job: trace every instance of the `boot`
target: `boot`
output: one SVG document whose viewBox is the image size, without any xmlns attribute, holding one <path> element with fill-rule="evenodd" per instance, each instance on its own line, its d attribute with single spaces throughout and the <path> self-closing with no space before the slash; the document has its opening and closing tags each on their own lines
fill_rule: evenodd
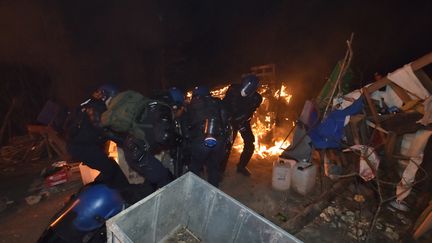
<svg viewBox="0 0 432 243">
<path fill-rule="evenodd" d="M 237 173 L 239 173 L 245 176 L 249 177 L 251 174 L 251 173 L 247 167 L 239 167 L 238 165 L 237 169 Z"/>
</svg>

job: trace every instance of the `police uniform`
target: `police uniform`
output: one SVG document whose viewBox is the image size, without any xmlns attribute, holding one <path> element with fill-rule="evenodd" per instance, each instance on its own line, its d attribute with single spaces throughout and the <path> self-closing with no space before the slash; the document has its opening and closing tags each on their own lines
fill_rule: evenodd
<svg viewBox="0 0 432 243">
<path fill-rule="evenodd" d="M 187 105 L 183 120 L 184 134 L 188 148 L 190 152 L 190 159 L 189 170 L 198 175 L 200 175 L 204 166 L 207 168 L 208 182 L 214 186 L 218 187 L 220 180 L 220 165 L 224 157 L 225 143 L 226 137 L 225 128 L 227 124 L 226 118 L 224 115 L 223 107 L 220 99 L 209 96 L 201 96 L 192 98 L 191 102 Z M 208 138 L 209 134 L 206 134 L 206 125 L 212 119 L 215 133 L 211 135 L 213 140 L 215 138 L 215 143 L 210 146 L 204 142 Z"/>
<path fill-rule="evenodd" d="M 241 84 L 232 84 L 229 88 L 223 100 L 224 107 L 228 111 L 230 118 L 230 122 L 233 129 L 233 138 L 232 142 L 234 142 L 238 131 L 240 133 L 244 142 L 243 150 L 241 154 L 239 163 L 237 165 L 238 172 L 248 175 L 248 172 L 244 173 L 247 165 L 253 154 L 254 150 L 254 143 L 255 139 L 252 131 L 250 121 L 255 111 L 260 105 L 262 101 L 262 97 L 259 93 L 255 92 L 249 96 L 243 97 L 241 94 Z M 222 171 L 225 169 L 229 154 L 228 153 L 226 159 L 224 159 Z"/>
<path fill-rule="evenodd" d="M 106 110 L 106 106 L 103 101 L 94 99 L 89 99 L 80 106 L 68 119 L 66 131 L 66 137 L 67 149 L 73 160 L 81 162 L 93 169 L 100 171 L 99 176 L 94 180 L 118 188 L 128 184 L 127 179 L 116 162 L 113 159 L 109 158 L 105 150 L 105 144 L 108 140 L 108 138 L 100 126 L 100 115 Z"/>
</svg>

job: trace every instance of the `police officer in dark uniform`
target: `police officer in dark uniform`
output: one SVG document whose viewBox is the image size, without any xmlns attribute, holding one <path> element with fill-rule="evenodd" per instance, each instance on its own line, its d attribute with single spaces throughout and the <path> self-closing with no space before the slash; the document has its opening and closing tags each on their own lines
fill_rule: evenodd
<svg viewBox="0 0 432 243">
<path fill-rule="evenodd" d="M 171 157 L 172 164 L 174 177 L 176 178 L 182 175 L 186 170 L 186 164 L 185 164 L 187 157 L 185 153 L 183 141 L 182 137 L 181 122 L 183 118 L 183 114 L 185 110 L 185 95 L 183 91 L 176 87 L 172 87 L 167 90 L 155 93 L 151 98 L 157 100 L 164 102 L 170 106 L 174 115 L 173 122 L 175 127 L 174 131 L 174 135 L 168 147 L 169 152 Z"/>
<path fill-rule="evenodd" d="M 191 156 L 190 161 L 189 170 L 198 175 L 202 174 L 204 165 L 207 168 L 208 182 L 218 188 L 220 180 L 220 167 L 221 163 L 224 158 L 225 143 L 227 134 L 225 128 L 227 125 L 227 114 L 224 110 L 220 99 L 211 96 L 208 88 L 200 85 L 193 90 L 192 98 L 190 102 L 186 107 L 184 121 L 184 135 Z"/>
<path fill-rule="evenodd" d="M 66 139 L 67 149 L 73 160 L 79 161 L 92 168 L 101 172 L 94 181 L 104 183 L 110 186 L 118 188 L 128 184 L 127 179 L 116 162 L 109 157 L 105 149 L 105 143 L 109 140 L 115 140 L 119 138 L 106 133 L 100 125 L 101 114 L 107 109 L 106 104 L 111 98 L 117 94 L 117 90 L 115 86 L 108 84 L 101 86 L 93 93 L 91 97 L 80 105 L 71 115 L 66 123 Z"/>
<path fill-rule="evenodd" d="M 262 96 L 257 91 L 259 84 L 258 78 L 254 74 L 249 74 L 242 78 L 241 84 L 231 84 L 223 100 L 224 107 L 228 112 L 230 117 L 230 121 L 233 131 L 233 138 L 232 142 L 234 142 L 237 132 L 240 132 L 244 142 L 244 147 L 240 157 L 240 161 L 237 165 L 237 172 L 249 177 L 251 174 L 247 167 L 246 167 L 254 152 L 254 136 L 251 127 L 250 121 L 255 111 L 260 105 L 262 101 Z M 229 154 L 223 162 L 222 169 L 225 169 Z"/>
<path fill-rule="evenodd" d="M 176 145 L 174 141 L 177 135 L 175 129 L 174 117 L 172 109 L 166 103 L 151 99 L 146 104 L 143 111 L 141 111 L 141 115 L 136 122 L 142 125 L 142 134 L 145 134 L 145 138 L 141 137 L 139 138 L 129 132 L 124 142 L 123 147 L 125 154 L 125 158 L 129 166 L 140 174 L 149 182 L 155 186 L 155 188 L 160 188 L 171 182 L 174 178 L 170 170 L 162 164 L 162 162 L 155 157 L 163 151 L 169 150 Z"/>
</svg>

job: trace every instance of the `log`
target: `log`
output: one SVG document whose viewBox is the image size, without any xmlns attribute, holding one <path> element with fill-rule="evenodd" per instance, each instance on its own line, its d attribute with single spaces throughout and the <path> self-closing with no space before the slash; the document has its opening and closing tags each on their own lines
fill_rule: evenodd
<svg viewBox="0 0 432 243">
<path fill-rule="evenodd" d="M 342 179 L 337 182 L 327 191 L 323 193 L 308 206 L 304 210 L 288 221 L 281 227 L 291 234 L 296 234 L 305 226 L 320 214 L 325 208 L 329 206 L 331 200 L 341 193 L 344 190 L 349 187 L 349 185 L 353 178 L 347 179 Z"/>
</svg>

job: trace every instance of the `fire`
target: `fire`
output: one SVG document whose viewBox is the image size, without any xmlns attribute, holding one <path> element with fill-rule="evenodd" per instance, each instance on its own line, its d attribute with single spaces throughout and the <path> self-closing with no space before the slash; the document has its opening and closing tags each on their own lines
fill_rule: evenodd
<svg viewBox="0 0 432 243">
<path fill-rule="evenodd" d="M 275 125 L 275 118 L 268 115 L 264 116 L 264 123 L 260 119 L 260 113 L 255 113 L 256 118 L 252 120 L 255 121 L 251 125 L 255 138 L 255 151 L 254 156 L 257 156 L 261 158 L 265 158 L 271 156 L 276 156 L 280 154 L 284 149 L 290 145 L 289 141 L 283 138 L 276 136 L 275 133 L 276 128 Z M 270 137 L 273 142 L 265 143 L 266 137 Z M 241 152 L 240 148 L 237 150 Z"/>
<path fill-rule="evenodd" d="M 186 94 L 186 99 L 189 100 L 192 98 L 192 91 L 187 91 Z"/>
<path fill-rule="evenodd" d="M 229 85 L 227 85 L 219 89 L 215 89 L 211 91 L 211 95 L 215 97 L 222 98 L 223 98 L 225 94 L 229 87 Z"/>
<path fill-rule="evenodd" d="M 276 156 L 280 155 L 283 149 L 290 145 L 291 144 L 287 141 L 284 142 L 281 138 L 281 140 L 276 141 L 272 147 L 267 148 L 267 146 L 265 145 L 261 145 L 257 143 L 255 146 L 255 154 L 260 157 L 263 158 L 265 158 L 269 156 Z"/>
<path fill-rule="evenodd" d="M 109 157 L 114 159 L 117 163 L 119 163 L 118 159 L 117 144 L 114 142 L 110 140 L 108 142 L 107 148 L 107 152 Z"/>
<path fill-rule="evenodd" d="M 285 104 L 289 104 L 290 100 L 292 97 L 293 96 L 289 94 L 287 90 L 287 87 L 283 84 L 282 83 L 280 90 L 278 90 L 274 93 L 274 97 L 278 99 L 281 99 L 287 103 Z"/>
<path fill-rule="evenodd" d="M 286 140 L 285 137 L 276 135 L 276 128 L 275 124 L 276 116 L 275 112 L 269 112 L 266 107 L 265 109 L 259 109 L 254 115 L 251 126 L 255 137 L 255 150 L 254 157 L 264 158 L 272 156 L 278 156 L 284 149 L 290 145 L 289 141 Z M 281 88 L 273 93 L 269 85 L 262 85 L 258 91 L 263 97 L 263 103 L 267 102 L 278 102 L 279 100 L 288 105 L 293 95 L 288 93 L 288 90 L 286 85 L 282 83 Z M 211 91 L 212 95 L 221 98 L 224 96 L 229 87 L 230 86 L 225 86 L 219 89 L 215 89 Z M 234 141 L 233 149 L 239 152 L 243 150 L 243 142 L 241 136 L 237 136 L 235 143 Z M 286 122 L 289 118 L 281 118 Z M 286 127 L 285 130 L 289 130 Z"/>
</svg>

